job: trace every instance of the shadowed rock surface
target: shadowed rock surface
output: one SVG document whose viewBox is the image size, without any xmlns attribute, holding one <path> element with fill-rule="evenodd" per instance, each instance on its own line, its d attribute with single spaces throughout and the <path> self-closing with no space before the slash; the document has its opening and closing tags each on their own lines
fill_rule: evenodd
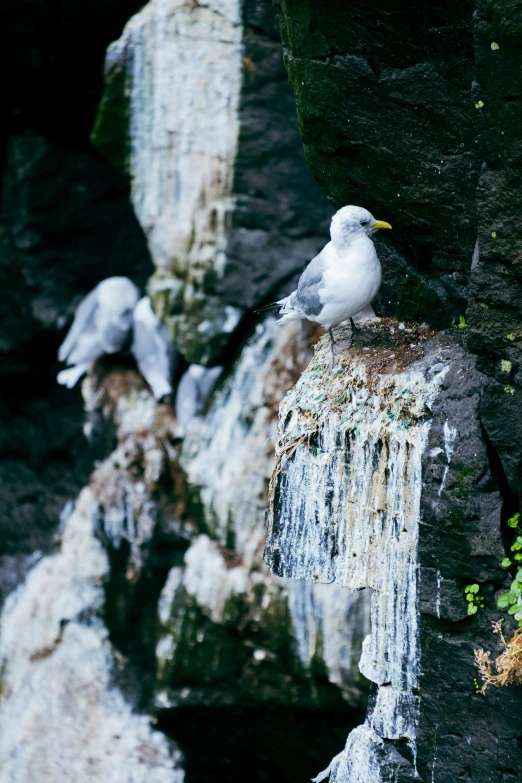
<svg viewBox="0 0 522 783">
<path fill-rule="evenodd" d="M 96 0 L 91 0 L 77 8 L 72 4 L 50 4 L 32 0 L 24 3 L 2 3 L 0 56 L 5 73 L 17 73 L 5 82 L 4 119 L 0 133 L 2 184 L 0 219 L 0 277 L 2 284 L 0 335 L 2 398 L 0 414 L 0 603 L 27 571 L 33 551 L 48 551 L 65 502 L 75 497 L 88 478 L 94 459 L 107 452 L 104 441 L 90 448 L 81 434 L 83 411 L 80 391 L 69 392 L 56 385 L 56 353 L 76 304 L 103 278 L 115 274 L 126 274 L 143 286 L 152 269 L 143 235 L 128 202 L 128 185 L 89 145 L 88 136 L 102 88 L 101 67 L 104 49 L 136 6 L 131 2 L 113 3 L 108 15 Z"/>
</svg>

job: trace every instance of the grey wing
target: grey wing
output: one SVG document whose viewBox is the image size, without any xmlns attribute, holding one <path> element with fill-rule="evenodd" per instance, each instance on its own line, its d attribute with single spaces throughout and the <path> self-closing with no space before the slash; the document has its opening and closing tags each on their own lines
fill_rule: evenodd
<svg viewBox="0 0 522 783">
<path fill-rule="evenodd" d="M 93 362 L 104 354 L 112 354 L 121 350 L 127 338 L 131 325 L 131 315 L 130 311 L 127 320 L 122 316 L 118 318 L 112 313 L 103 312 L 102 308 L 97 306 L 94 311 L 92 317 L 80 334 L 68 357 L 68 362 L 76 364 L 83 362 Z"/>
<path fill-rule="evenodd" d="M 140 367 L 153 367 L 159 372 L 169 376 L 171 371 L 171 364 L 173 356 L 173 348 L 167 326 L 160 322 L 154 326 L 137 319 L 134 319 L 134 325 L 132 351 Z"/>
<path fill-rule="evenodd" d="M 73 323 L 65 339 L 59 349 L 58 356 L 60 361 L 66 361 L 70 359 L 71 354 L 77 346 L 79 340 L 82 335 L 92 331 L 95 325 L 94 320 L 98 302 L 97 289 L 95 288 L 83 299 L 76 309 L 74 317 Z"/>
<path fill-rule="evenodd" d="M 306 315 L 317 315 L 321 312 L 323 305 L 320 299 L 319 293 L 324 284 L 323 281 L 323 274 L 326 267 L 326 261 L 321 251 L 308 265 L 300 277 L 297 288 L 290 298 L 288 305 L 298 310 Z"/>
</svg>

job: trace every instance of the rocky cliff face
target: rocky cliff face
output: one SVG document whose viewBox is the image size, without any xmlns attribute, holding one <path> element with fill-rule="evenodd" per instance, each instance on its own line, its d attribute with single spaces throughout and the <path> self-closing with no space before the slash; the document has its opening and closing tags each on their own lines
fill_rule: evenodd
<svg viewBox="0 0 522 783">
<path fill-rule="evenodd" d="M 429 329 L 398 330 L 386 323 L 376 327 L 372 346 L 344 353 L 333 376 L 329 371 L 329 348 L 326 341 L 281 407 L 281 422 L 271 497 L 266 558 L 274 571 L 282 576 L 372 589 L 371 631 L 363 646 L 360 669 L 377 687 L 365 724 L 350 734 L 345 749 L 333 761 L 329 772 L 335 781 L 428 780 L 455 780 L 466 766 L 478 780 L 493 780 L 501 763 L 495 725 L 499 699 L 510 712 L 513 694 L 504 693 L 489 701 L 473 693 L 474 645 L 493 644 L 485 610 L 473 621 L 468 620 L 463 585 L 476 580 L 484 585 L 491 615 L 495 614 L 493 591 L 505 579 L 500 564 L 505 552 L 501 532 L 502 498 L 491 469 L 479 417 L 479 404 L 487 378 L 476 371 L 476 362 L 456 336 L 430 334 Z M 501 725 L 515 739 L 518 728 L 515 715 Z"/>
<path fill-rule="evenodd" d="M 485 395 L 483 419 L 490 438 L 494 437 L 513 491 L 519 492 L 520 439 L 516 423 L 510 426 L 511 434 L 503 431 L 502 422 L 518 420 L 518 380 L 521 294 L 518 268 L 519 240 L 517 223 L 520 129 L 521 60 L 518 45 L 520 12 L 515 3 L 485 0 L 476 4 L 423 3 L 412 9 L 408 3 L 382 0 L 370 15 L 363 3 L 341 10 L 337 5 L 287 0 L 280 4 L 281 28 L 289 76 L 294 89 L 306 157 L 313 173 L 336 205 L 361 201 L 392 222 L 396 230 L 383 257 L 387 273 L 380 299 L 382 313 L 446 327 L 469 307 L 470 349 L 479 355 L 479 365 L 493 380 Z M 501 368 L 502 357 L 511 363 L 511 370 Z M 504 394 L 506 384 L 515 391 Z"/>
<path fill-rule="evenodd" d="M 517 509 L 520 478 L 520 292 L 518 218 L 520 63 L 519 8 L 510 2 L 416 4 L 383 0 L 374 5 L 285 0 L 279 4 L 287 80 L 273 7 L 267 2 L 187 3 L 176 0 L 112 3 L 110 15 L 94 0 L 80 6 L 30 3 L 22 26 L 7 7 L 7 68 L 18 62 L 27 90 L 8 92 L 0 258 L 7 297 L 1 345 L 6 386 L 0 470 L 5 508 L 0 524 L 0 733 L 0 763 L 14 783 L 39 779 L 132 781 L 301 780 L 326 767 L 334 781 L 514 781 L 520 778 L 520 694 L 513 688 L 477 695 L 474 648 L 496 649 L 490 621 L 499 616 L 494 595 L 510 581 L 499 563 L 511 541 L 506 519 Z M 181 352 L 180 371 L 190 362 L 225 365 L 218 387 L 202 415 L 190 422 L 181 442 L 171 407 L 157 404 L 127 355 L 99 363 L 76 393 L 54 386 L 56 348 L 75 305 L 101 278 L 124 273 L 148 291 Z M 370 342 L 340 353 L 331 374 L 327 346 L 314 332 L 254 320 L 251 310 L 285 291 L 323 242 L 334 205 L 361 203 L 394 225 L 393 238 L 377 242 L 385 279 L 375 307 L 387 319 L 369 329 Z M 469 618 L 463 587 L 477 582 L 485 605 Z M 447 330 L 463 316 L 469 330 Z M 368 679 L 372 690 L 365 721 Z"/>
<path fill-rule="evenodd" d="M 108 49 L 105 67 L 106 88 L 92 137 L 95 146 L 132 177 L 131 195 L 135 211 L 148 239 L 149 248 L 157 271 L 148 286 L 157 310 L 170 326 L 175 342 L 189 362 L 214 363 L 245 316 L 303 267 L 303 258 L 311 258 L 322 245 L 332 211 L 303 162 L 297 128 L 293 118 L 295 110 L 280 57 L 280 46 L 271 7 L 265 2 L 231 2 L 196 6 L 176 0 L 152 0 L 127 24 L 121 38 Z"/>
<path fill-rule="evenodd" d="M 10 389 L 5 416 L 8 429 L 2 456 L 10 504 L 2 518 L 1 583 L 7 598 L 0 620 L 0 760 L 12 780 L 99 778 L 161 781 L 229 779 L 296 779 L 328 761 L 348 729 L 362 718 L 368 689 L 357 665 L 369 618 L 368 594 L 274 578 L 262 561 L 267 503 L 279 402 L 309 362 L 314 335 L 299 327 L 280 331 L 272 318 L 255 327 L 250 310 L 283 289 L 323 243 L 331 208 L 306 167 L 273 11 L 266 3 L 229 4 L 225 9 L 154 0 L 128 20 L 121 37 L 106 52 L 105 83 L 92 138 L 119 173 L 87 147 L 87 123 L 83 113 L 65 142 L 57 121 L 39 119 L 35 108 L 13 97 L 12 135 L 6 148 L 3 259 L 9 295 L 3 346 Z M 124 273 L 150 292 L 157 310 L 168 323 L 182 356 L 181 369 L 190 361 L 225 364 L 221 384 L 203 417 L 190 422 L 181 443 L 171 407 L 157 404 L 126 354 L 98 363 L 79 391 L 66 392 L 54 386 L 55 351 L 79 297 L 104 277 Z M 100 88 L 96 72 L 88 90 L 92 122 Z M 86 30 L 102 39 L 108 28 L 92 23 Z M 67 120 L 67 105 L 58 96 L 53 106 Z M 28 65 L 28 85 L 37 77 Z M 38 383 L 28 382 L 38 365 Z"/>
<path fill-rule="evenodd" d="M 383 254 L 386 281 L 379 299 L 381 312 L 445 327 L 467 308 L 468 340 L 452 346 L 453 339 L 438 337 L 423 346 L 436 385 L 413 382 L 423 376 L 423 359 L 390 374 L 390 350 L 396 363 L 398 351 L 387 344 L 345 361 L 342 375 L 330 379 L 318 406 L 313 398 L 316 377 L 324 374 L 321 351 L 281 408 L 277 468 L 273 481 L 267 560 L 277 574 L 374 586 L 371 632 L 361 659 L 362 670 L 379 686 L 365 725 L 350 735 L 345 750 L 331 763 L 331 777 L 342 781 L 395 780 L 517 780 L 520 774 L 518 691 L 508 690 L 483 697 L 474 694 L 473 648 L 497 649 L 489 622 L 501 616 L 494 594 L 511 579 L 498 566 L 512 540 L 505 521 L 518 507 L 520 457 L 518 355 L 521 294 L 518 264 L 517 194 L 521 75 L 519 13 L 515 3 L 483 2 L 474 5 L 381 3 L 372 8 L 287 0 L 279 4 L 286 65 L 295 92 L 306 157 L 314 174 L 337 205 L 359 199 L 400 229 Z M 486 606 L 469 621 L 462 589 L 469 582 L 480 583 Z M 391 434 L 401 419 L 397 381 L 408 397 L 406 430 Z M 387 539 L 386 513 L 397 505 L 395 539 Z M 396 561 L 401 539 L 412 560 Z M 381 352 L 378 378 L 374 378 L 372 352 Z M 304 480 L 318 487 L 318 493 L 299 493 Z M 407 471 L 401 472 L 401 451 L 408 445 Z M 393 618 L 406 617 L 408 605 L 414 614 L 404 627 Z M 382 539 L 381 561 L 376 561 L 374 550 Z M 385 650 L 392 640 L 407 647 Z M 386 573 L 394 574 L 393 585 L 385 586 Z"/>
<path fill-rule="evenodd" d="M 6 73 L 17 72 L 6 87 L 5 117 L 1 133 L 3 179 L 0 221 L 0 270 L 2 289 L 0 340 L 2 383 L 0 466 L 0 602 L 26 572 L 33 551 L 48 551 L 63 505 L 85 485 L 94 459 L 106 452 L 106 443 L 90 449 L 82 435 L 83 405 L 79 391 L 68 393 L 56 385 L 56 352 L 66 324 L 79 300 L 106 275 L 126 274 L 142 285 L 153 269 L 143 235 L 128 201 L 127 182 L 89 148 L 88 135 L 100 96 L 102 59 L 105 49 L 133 9 L 132 3 L 114 2 L 110 18 L 94 0 L 77 9 L 67 3 L 58 8 L 42 2 L 7 3 L 2 6 L 2 64 Z"/>
</svg>

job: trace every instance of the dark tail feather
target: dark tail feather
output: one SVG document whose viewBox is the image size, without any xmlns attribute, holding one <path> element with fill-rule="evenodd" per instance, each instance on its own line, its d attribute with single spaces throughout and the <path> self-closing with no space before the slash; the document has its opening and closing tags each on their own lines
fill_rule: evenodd
<svg viewBox="0 0 522 783">
<path fill-rule="evenodd" d="M 275 302 L 274 303 L 268 304 L 260 308 L 253 311 L 255 313 L 259 313 L 272 308 L 281 307 L 280 303 Z"/>
</svg>

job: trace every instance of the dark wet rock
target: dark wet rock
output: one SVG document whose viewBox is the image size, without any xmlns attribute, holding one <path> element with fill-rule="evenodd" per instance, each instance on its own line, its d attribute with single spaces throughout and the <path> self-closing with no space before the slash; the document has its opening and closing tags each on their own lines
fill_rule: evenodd
<svg viewBox="0 0 522 783">
<path fill-rule="evenodd" d="M 520 152 L 522 137 L 522 70 L 520 9 L 515 2 L 496 2 L 492 0 L 479 3 L 474 18 L 476 77 L 480 90 L 481 129 L 477 141 L 483 163 L 477 193 L 479 261 L 472 273 L 469 316 L 470 332 L 470 348 L 479 354 L 479 366 L 496 381 L 489 385 L 484 398 L 482 413 L 485 428 L 499 456 L 511 490 L 519 494 L 522 490 L 522 442 L 519 424 L 522 411 L 521 381 L 518 375 L 522 359 L 522 277 L 520 272 L 521 244 L 519 222 L 522 199 L 520 190 L 522 159 Z"/>
<path fill-rule="evenodd" d="M 245 66 L 243 76 L 239 114 L 240 130 L 234 172 L 232 225 L 227 244 L 227 270 L 223 280 L 217 283 L 218 290 L 225 301 L 250 309 L 278 293 L 282 283 L 303 269 L 307 262 L 316 255 L 328 238 L 329 220 L 334 210 L 313 178 L 305 163 L 296 115 L 295 100 L 283 62 L 280 39 L 273 8 L 261 0 L 247 0 L 243 10 Z"/>
<path fill-rule="evenodd" d="M 347 203 L 362 203 L 381 219 L 390 221 L 395 230 L 387 240 L 405 260 L 428 278 L 452 276 L 454 285 L 438 305 L 445 315 L 436 313 L 437 326 L 448 326 L 453 318 L 462 313 L 476 232 L 475 194 L 481 163 L 475 143 L 477 116 L 469 91 L 474 72 L 473 36 L 471 26 L 472 4 L 423 4 L 412 9 L 407 3 L 384 0 L 370 11 L 363 4 L 342 8 L 338 4 L 287 0 L 281 3 L 281 28 L 287 68 L 296 97 L 299 121 L 306 157 L 313 173 L 337 207 Z M 429 306 L 425 320 L 431 323 Z"/>
<path fill-rule="evenodd" d="M 0 280 L 2 288 L 0 311 L 0 372 L 3 390 L 0 411 L 0 478 L 2 505 L 0 516 L 0 601 L 24 574 L 28 557 L 35 549 L 45 553 L 55 545 L 53 537 L 65 502 L 74 498 L 87 479 L 95 457 L 106 454 L 106 443 L 89 448 L 82 433 L 83 407 L 79 390 L 67 392 L 56 385 L 56 353 L 75 306 L 90 289 L 107 275 L 124 273 L 143 285 L 151 269 L 144 238 L 128 203 L 128 183 L 89 147 L 88 136 L 102 88 L 102 66 L 104 49 L 136 5 L 118 0 L 108 15 L 95 0 L 78 7 L 66 3 L 59 6 L 35 1 L 2 4 L 0 57 L 5 73 L 17 75 L 6 80 L 3 121 L 0 132 L 2 187 L 0 230 Z"/>
</svg>

